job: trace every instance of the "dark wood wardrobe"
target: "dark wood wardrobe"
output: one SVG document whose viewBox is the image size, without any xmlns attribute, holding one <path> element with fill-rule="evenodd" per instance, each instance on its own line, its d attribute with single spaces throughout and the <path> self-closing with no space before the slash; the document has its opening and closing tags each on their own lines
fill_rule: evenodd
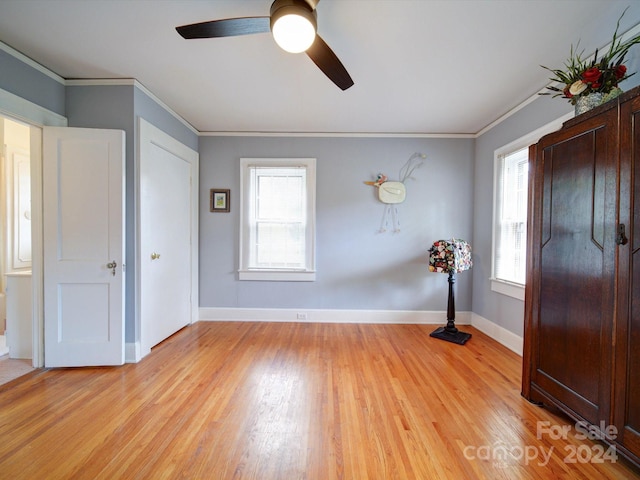
<svg viewBox="0 0 640 480">
<path fill-rule="evenodd" d="M 558 408 L 575 420 L 589 422 L 618 453 L 640 466 L 640 218 L 640 86 L 605 104 L 566 122 L 560 130 L 544 137 L 530 149 L 529 177 L 528 244 L 522 395 L 531 401 Z"/>
</svg>

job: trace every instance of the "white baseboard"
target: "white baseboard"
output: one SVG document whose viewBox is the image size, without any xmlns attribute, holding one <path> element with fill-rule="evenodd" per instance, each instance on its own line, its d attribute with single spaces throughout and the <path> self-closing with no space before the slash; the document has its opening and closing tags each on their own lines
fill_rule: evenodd
<svg viewBox="0 0 640 480">
<path fill-rule="evenodd" d="M 203 321 L 250 321 L 328 323 L 367 323 L 390 324 L 446 324 L 446 311 L 394 311 L 382 310 L 352 310 L 286 309 L 238 308 L 222 308 L 200 307 L 199 312 L 199 318 Z M 456 324 L 465 325 L 471 325 L 471 312 L 456 312 Z"/>
<path fill-rule="evenodd" d="M 125 343 L 125 363 L 137 363 L 145 356 L 151 352 L 142 353 L 141 348 L 140 342 L 135 342 L 133 343 Z"/>
<path fill-rule="evenodd" d="M 522 357 L 523 351 L 523 338 L 516 334 L 479 315 L 472 313 L 471 316 L 471 325 L 484 333 L 511 350 Z"/>
<path fill-rule="evenodd" d="M 200 321 L 244 321 L 277 322 L 339 323 L 404 324 L 446 324 L 446 312 L 442 311 L 346 310 L 292 309 L 233 308 L 232 308 L 200 307 L 199 312 Z M 521 356 L 523 348 L 523 338 L 483 317 L 471 312 L 456 312 L 456 325 L 471 325 Z"/>
</svg>

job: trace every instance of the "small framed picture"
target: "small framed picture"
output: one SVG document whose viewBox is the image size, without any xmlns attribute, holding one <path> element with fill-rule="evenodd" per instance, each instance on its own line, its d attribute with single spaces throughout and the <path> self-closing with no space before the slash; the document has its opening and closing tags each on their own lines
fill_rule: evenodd
<svg viewBox="0 0 640 480">
<path fill-rule="evenodd" d="M 230 212 L 230 189 L 210 189 L 210 212 Z"/>
</svg>

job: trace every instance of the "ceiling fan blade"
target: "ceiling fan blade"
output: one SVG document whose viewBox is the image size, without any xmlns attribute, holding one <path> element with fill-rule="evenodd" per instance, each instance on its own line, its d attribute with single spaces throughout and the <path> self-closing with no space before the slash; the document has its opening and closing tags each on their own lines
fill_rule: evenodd
<svg viewBox="0 0 640 480">
<path fill-rule="evenodd" d="M 176 27 L 177 32 L 185 39 L 208 38 L 235 36 L 270 32 L 270 17 L 241 17 L 203 22 Z"/>
<path fill-rule="evenodd" d="M 335 54 L 319 35 L 316 35 L 315 41 L 312 45 L 306 52 L 311 59 L 325 75 L 344 91 L 355 84 L 344 66 Z"/>
</svg>

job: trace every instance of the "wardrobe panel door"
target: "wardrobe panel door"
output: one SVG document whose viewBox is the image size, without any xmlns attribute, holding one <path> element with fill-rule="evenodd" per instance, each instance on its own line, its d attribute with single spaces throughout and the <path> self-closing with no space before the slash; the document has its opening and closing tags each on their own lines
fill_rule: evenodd
<svg viewBox="0 0 640 480">
<path fill-rule="evenodd" d="M 541 235 L 539 241 L 539 306 L 537 310 L 535 371 L 532 376 L 537 388 L 577 415 L 593 423 L 608 419 L 611 388 L 611 341 L 615 255 L 613 232 L 615 221 L 617 138 L 614 131 L 616 120 L 615 111 L 610 111 L 597 118 L 542 140 L 538 147 L 544 167 L 540 207 Z"/>
<path fill-rule="evenodd" d="M 619 223 L 624 226 L 624 236 L 619 235 L 618 258 L 619 269 L 618 280 L 618 303 L 616 355 L 616 393 L 615 424 L 617 428 L 618 442 L 640 461 L 640 352 L 638 346 L 640 342 L 640 159 L 640 98 L 637 97 L 622 104 L 621 113 L 621 156 L 620 209 Z"/>
</svg>

